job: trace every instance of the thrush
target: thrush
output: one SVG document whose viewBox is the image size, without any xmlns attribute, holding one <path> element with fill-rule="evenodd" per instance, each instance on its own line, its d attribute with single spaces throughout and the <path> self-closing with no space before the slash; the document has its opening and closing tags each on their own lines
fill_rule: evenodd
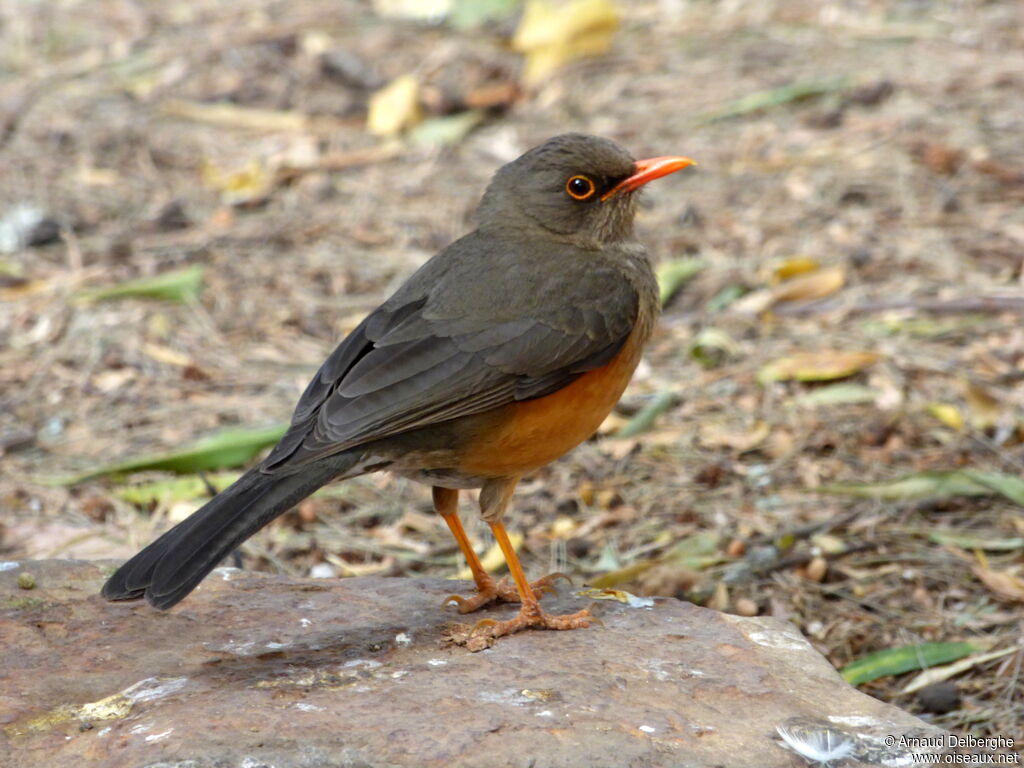
<svg viewBox="0 0 1024 768">
<path fill-rule="evenodd" d="M 671 156 L 638 161 L 612 140 L 571 132 L 552 138 L 496 171 L 478 208 L 478 227 L 433 256 L 338 345 L 307 386 L 294 411 L 289 429 L 267 457 L 184 521 L 173 527 L 121 566 L 104 585 L 102 595 L 109 600 L 144 599 L 163 610 L 183 600 L 226 555 L 261 528 L 327 483 L 385 469 L 433 487 L 433 505 L 448 525 L 468 563 L 477 588 L 473 596 L 448 598 L 465 614 L 496 600 L 518 600 L 522 608 L 513 619 L 480 621 L 470 635 L 488 640 L 527 628 L 566 629 L 585 627 L 595 621 L 588 610 L 554 616 L 541 609 L 539 598 L 559 573 L 529 584 L 502 520 L 519 479 L 561 456 L 594 433 L 621 396 L 638 363 L 659 311 L 658 287 L 647 254 L 633 233 L 638 191 L 644 184 L 693 164 L 689 158 Z M 504 554 L 514 585 L 486 574 L 458 518 L 459 491 L 479 487 L 479 509 Z"/>
</svg>

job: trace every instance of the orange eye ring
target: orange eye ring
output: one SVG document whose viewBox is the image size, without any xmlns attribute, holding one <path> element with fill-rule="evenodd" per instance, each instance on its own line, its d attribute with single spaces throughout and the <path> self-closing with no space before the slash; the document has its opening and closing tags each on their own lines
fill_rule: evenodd
<svg viewBox="0 0 1024 768">
<path fill-rule="evenodd" d="M 581 175 L 573 175 L 566 183 L 566 192 L 573 198 L 580 201 L 585 200 L 593 196 L 596 190 L 594 182 L 588 177 Z"/>
</svg>

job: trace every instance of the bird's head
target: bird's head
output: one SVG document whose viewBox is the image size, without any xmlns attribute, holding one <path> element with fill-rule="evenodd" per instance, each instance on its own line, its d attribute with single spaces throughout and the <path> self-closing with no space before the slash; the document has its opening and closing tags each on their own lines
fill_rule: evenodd
<svg viewBox="0 0 1024 768">
<path fill-rule="evenodd" d="M 597 246 L 631 238 L 636 210 L 636 191 L 648 182 L 694 164 L 689 158 L 673 156 L 637 160 L 612 140 L 579 133 L 566 133 L 552 138 L 499 169 L 488 186 L 478 213 L 481 229 L 496 228 L 521 230 L 542 229 L 561 239 L 583 246 Z"/>
</svg>

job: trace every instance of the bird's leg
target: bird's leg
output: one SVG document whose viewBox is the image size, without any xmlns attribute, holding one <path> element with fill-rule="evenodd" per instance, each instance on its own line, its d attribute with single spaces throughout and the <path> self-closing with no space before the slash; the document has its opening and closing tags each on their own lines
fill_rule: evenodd
<svg viewBox="0 0 1024 768">
<path fill-rule="evenodd" d="M 498 621 L 491 619 L 483 619 L 477 623 L 472 634 L 486 638 L 495 638 L 513 633 L 529 628 L 564 630 L 588 627 L 598 621 L 587 608 L 573 614 L 557 615 L 549 614 L 542 610 L 530 584 L 527 579 L 504 526 L 500 521 L 494 521 L 489 523 L 503 553 L 520 595 L 521 609 L 518 615 L 510 620 Z"/>
<path fill-rule="evenodd" d="M 433 497 L 435 510 L 442 516 L 452 533 L 470 569 L 478 592 L 470 597 L 451 595 L 444 600 L 445 605 L 455 603 L 462 614 L 472 612 L 494 601 L 503 601 L 514 602 L 519 600 L 518 588 L 506 578 L 497 581 L 487 573 L 472 547 L 458 515 L 458 490 L 433 486 Z M 547 591 L 555 592 L 551 583 L 559 578 L 569 579 L 564 574 L 554 573 L 535 582 L 531 587 L 534 596 L 538 598 Z"/>
<path fill-rule="evenodd" d="M 500 480 L 487 481 L 481 490 L 480 499 L 481 512 L 484 519 L 489 524 L 505 558 L 517 590 L 522 607 L 517 616 L 504 622 L 485 618 L 467 631 L 453 632 L 452 636 L 455 641 L 468 647 L 472 650 L 480 650 L 489 646 L 496 638 L 530 628 L 561 630 L 586 627 L 599 620 L 591 616 L 588 609 L 569 615 L 551 615 L 541 609 L 535 589 L 528 581 L 501 518 L 509 502 L 518 478 L 508 478 Z"/>
</svg>

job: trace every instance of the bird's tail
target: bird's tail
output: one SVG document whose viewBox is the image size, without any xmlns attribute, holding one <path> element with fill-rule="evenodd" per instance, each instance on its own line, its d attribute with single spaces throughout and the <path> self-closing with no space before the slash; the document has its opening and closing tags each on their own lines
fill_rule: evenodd
<svg viewBox="0 0 1024 768">
<path fill-rule="evenodd" d="M 144 597 L 156 608 L 167 609 L 179 602 L 229 553 L 262 527 L 325 484 L 338 477 L 359 474 L 353 471 L 361 456 L 354 451 L 323 458 L 292 474 L 265 474 L 257 467 L 250 470 L 188 518 L 164 534 L 120 567 L 103 586 L 102 595 L 109 600 L 130 600 Z"/>
</svg>

